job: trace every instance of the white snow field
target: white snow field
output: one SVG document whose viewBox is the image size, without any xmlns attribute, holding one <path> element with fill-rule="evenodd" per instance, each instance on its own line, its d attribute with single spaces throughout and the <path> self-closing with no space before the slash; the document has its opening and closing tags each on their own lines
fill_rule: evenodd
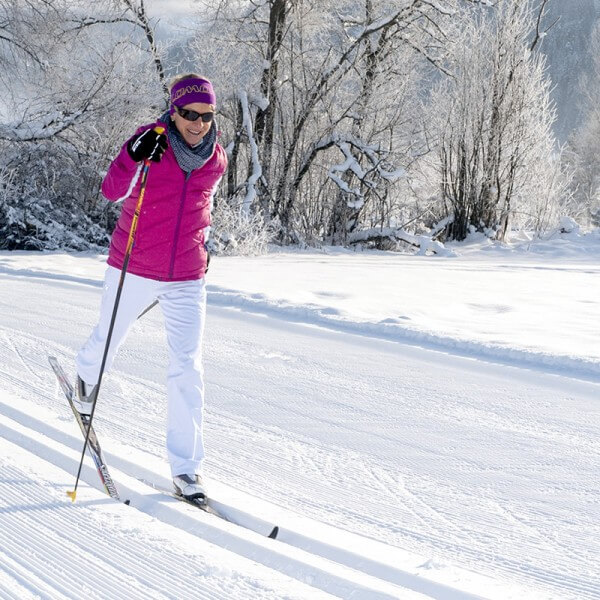
<svg viewBox="0 0 600 600">
<path fill-rule="evenodd" d="M 216 507 L 238 524 L 223 521 L 157 492 L 141 480 L 169 486 L 164 437 L 167 350 L 158 307 L 138 321 L 104 382 L 94 422 L 113 477 L 127 506 L 105 496 L 91 459 L 87 456 L 75 504 L 65 494 L 73 487 L 83 438 L 46 360 L 53 353 L 74 378 L 73 358 L 96 322 L 106 257 L 63 253 L 0 253 L 0 598 L 43 598 L 386 599 L 600 599 L 600 236 L 598 232 L 503 248 L 479 241 L 456 246 L 457 257 L 417 257 L 379 252 L 279 252 L 256 258 L 215 258 L 208 275 L 209 303 L 205 343 L 207 480 Z M 277 541 L 266 537 L 274 523 L 281 527 Z"/>
</svg>

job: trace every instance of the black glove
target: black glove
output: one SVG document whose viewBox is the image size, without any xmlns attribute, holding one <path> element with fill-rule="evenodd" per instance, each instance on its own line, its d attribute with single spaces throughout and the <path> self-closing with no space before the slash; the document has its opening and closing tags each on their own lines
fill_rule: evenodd
<svg viewBox="0 0 600 600">
<path fill-rule="evenodd" d="M 155 162 L 159 162 L 168 146 L 167 141 L 167 137 L 165 133 L 159 133 L 152 129 L 149 129 L 130 141 L 127 147 L 128 152 L 131 158 L 136 162 L 149 159 Z"/>
</svg>

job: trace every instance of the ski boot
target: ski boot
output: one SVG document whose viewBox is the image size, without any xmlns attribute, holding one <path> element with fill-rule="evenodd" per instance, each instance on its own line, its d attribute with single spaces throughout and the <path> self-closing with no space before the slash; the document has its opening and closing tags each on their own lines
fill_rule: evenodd
<svg viewBox="0 0 600 600">
<path fill-rule="evenodd" d="M 73 399 L 73 403 L 80 414 L 90 416 L 96 395 L 96 386 L 90 386 L 83 381 L 78 375 L 77 377 L 77 396 Z"/>
<path fill-rule="evenodd" d="M 206 492 L 200 475 L 190 475 L 184 474 L 173 477 L 173 483 L 176 495 L 182 496 L 186 500 L 198 504 L 205 504 L 207 501 Z"/>
</svg>

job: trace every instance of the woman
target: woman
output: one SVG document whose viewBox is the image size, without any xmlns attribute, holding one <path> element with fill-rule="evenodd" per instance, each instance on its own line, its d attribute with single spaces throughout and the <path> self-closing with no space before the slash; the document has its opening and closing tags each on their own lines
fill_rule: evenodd
<svg viewBox="0 0 600 600">
<path fill-rule="evenodd" d="M 110 166 L 102 184 L 102 193 L 110 201 L 123 201 L 121 214 L 112 236 L 106 273 L 99 322 L 77 356 L 78 394 L 77 408 L 88 415 L 92 408 L 117 289 L 134 212 L 140 190 L 140 171 L 145 158 L 153 161 L 149 170 L 135 241 L 128 266 L 106 363 L 108 370 L 116 352 L 139 314 L 156 299 L 163 311 L 169 349 L 167 451 L 176 492 L 190 499 L 205 500 L 206 496 L 201 477 L 203 456 L 202 417 L 204 391 L 201 350 L 206 301 L 204 276 L 207 266 L 206 239 L 209 231 L 212 197 L 227 165 L 226 153 L 217 142 L 218 130 L 214 119 L 216 100 L 211 81 L 194 73 L 176 77 L 170 87 L 170 109 L 157 122 L 142 126 L 124 145 Z M 162 126 L 167 133 L 156 132 L 156 126 Z"/>
</svg>

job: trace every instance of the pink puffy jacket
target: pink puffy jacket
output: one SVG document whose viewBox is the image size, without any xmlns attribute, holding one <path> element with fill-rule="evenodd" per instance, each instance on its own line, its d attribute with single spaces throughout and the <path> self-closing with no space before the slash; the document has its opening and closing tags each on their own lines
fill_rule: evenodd
<svg viewBox="0 0 600 600">
<path fill-rule="evenodd" d="M 128 272 L 151 279 L 166 281 L 183 281 L 203 278 L 206 269 L 207 255 L 204 245 L 204 229 L 210 225 L 210 207 L 212 195 L 227 166 L 227 157 L 223 148 L 217 143 L 213 155 L 202 168 L 193 170 L 186 180 L 186 174 L 179 166 L 170 145 L 159 163 L 152 162 L 148 174 L 145 194 L 139 218 L 135 240 L 128 267 Z M 110 166 L 102 184 L 102 193 L 110 201 L 124 200 L 120 216 L 112 236 L 109 253 L 108 264 L 118 269 L 122 268 L 134 211 L 139 197 L 141 178 L 138 168 L 140 164 L 133 161 L 128 154 L 127 141 Z M 135 135 L 139 135 L 142 131 L 163 124 L 158 122 L 139 128 Z"/>
</svg>

